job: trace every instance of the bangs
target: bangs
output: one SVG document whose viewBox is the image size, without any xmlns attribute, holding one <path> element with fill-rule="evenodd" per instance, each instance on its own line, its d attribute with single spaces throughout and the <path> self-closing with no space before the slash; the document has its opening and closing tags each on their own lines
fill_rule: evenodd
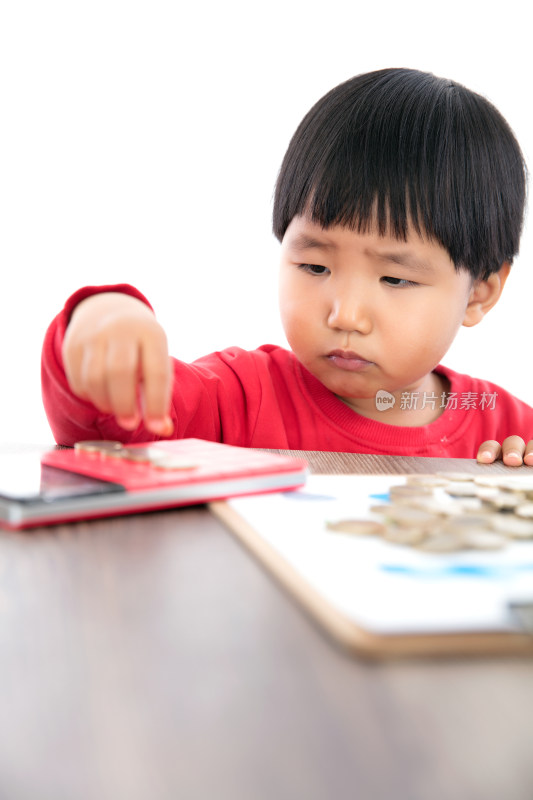
<svg viewBox="0 0 533 800">
<path fill-rule="evenodd" d="M 488 101 L 455 83 L 412 70 L 387 70 L 362 75 L 335 88 L 312 108 L 295 133 L 282 164 L 276 188 L 274 206 L 274 232 L 280 241 L 294 216 L 306 215 L 325 228 L 340 224 L 362 233 L 376 226 L 379 233 L 405 240 L 409 228 L 438 241 L 448 252 L 455 266 L 468 269 L 475 277 L 483 277 L 499 269 L 502 263 L 513 259 L 518 250 L 525 199 L 525 165 L 514 135 L 501 115 Z"/>
</svg>

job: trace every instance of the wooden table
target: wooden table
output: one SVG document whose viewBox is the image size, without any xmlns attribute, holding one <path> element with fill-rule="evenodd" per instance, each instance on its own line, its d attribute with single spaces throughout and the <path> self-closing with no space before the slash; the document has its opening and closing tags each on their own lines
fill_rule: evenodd
<svg viewBox="0 0 533 800">
<path fill-rule="evenodd" d="M 0 533 L 0 799 L 7 800 L 386 800 L 527 800 L 533 799 L 533 658 L 422 659 L 376 663 L 355 659 L 325 637 L 205 507 L 198 507 L 131 517 L 66 525 L 24 533 Z M 503 466 L 479 467 L 476 462 L 313 453 L 307 454 L 314 471 L 401 473 L 445 468 L 478 471 L 508 471 Z"/>
</svg>

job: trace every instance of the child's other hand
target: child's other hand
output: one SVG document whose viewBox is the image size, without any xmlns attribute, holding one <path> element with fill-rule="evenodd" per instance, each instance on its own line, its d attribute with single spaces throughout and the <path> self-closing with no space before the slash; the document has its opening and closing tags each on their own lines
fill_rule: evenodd
<svg viewBox="0 0 533 800">
<path fill-rule="evenodd" d="M 65 335 L 62 354 L 66 376 L 73 392 L 83 399 L 92 402 L 100 411 L 114 415 L 119 425 L 127 430 L 134 430 L 143 418 L 147 429 L 156 435 L 171 436 L 173 425 L 168 415 L 171 389 L 171 369 L 165 333 L 149 307 L 139 300 L 128 295 L 119 293 L 102 293 L 86 298 L 75 308 Z"/>
<path fill-rule="evenodd" d="M 517 436 L 509 436 L 503 442 L 501 446 L 497 441 L 493 440 L 486 441 L 480 445 L 477 455 L 477 460 L 479 463 L 488 464 L 500 459 L 508 466 L 519 466 L 523 464 L 533 466 L 533 439 L 529 441 L 527 445 L 521 437 Z"/>
</svg>

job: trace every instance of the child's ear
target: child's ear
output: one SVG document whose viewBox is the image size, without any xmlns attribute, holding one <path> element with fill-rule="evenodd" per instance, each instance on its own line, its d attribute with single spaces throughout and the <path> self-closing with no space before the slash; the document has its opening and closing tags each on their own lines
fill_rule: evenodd
<svg viewBox="0 0 533 800">
<path fill-rule="evenodd" d="M 501 294 L 510 271 L 510 262 L 504 262 L 498 271 L 490 274 L 486 280 L 479 280 L 474 283 L 472 287 L 464 319 L 462 325 L 469 327 L 474 326 L 480 322 L 488 311 L 496 304 Z"/>
</svg>

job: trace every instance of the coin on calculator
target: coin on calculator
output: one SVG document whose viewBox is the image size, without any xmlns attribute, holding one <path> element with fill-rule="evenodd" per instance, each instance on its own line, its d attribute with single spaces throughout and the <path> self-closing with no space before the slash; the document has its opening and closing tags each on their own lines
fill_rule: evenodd
<svg viewBox="0 0 533 800">
<path fill-rule="evenodd" d="M 79 441 L 74 444 L 74 449 L 83 452 L 107 454 L 113 452 L 118 452 L 123 449 L 123 445 L 119 441 L 105 440 L 93 440 L 89 441 Z"/>
</svg>

